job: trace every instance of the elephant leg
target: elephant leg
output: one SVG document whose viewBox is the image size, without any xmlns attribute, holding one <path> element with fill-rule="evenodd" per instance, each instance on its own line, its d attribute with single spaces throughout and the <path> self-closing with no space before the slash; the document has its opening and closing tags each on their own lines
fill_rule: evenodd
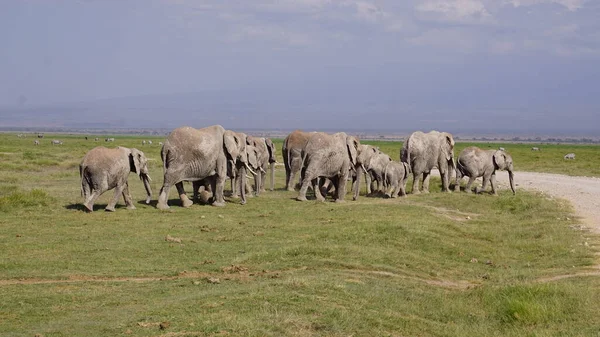
<svg viewBox="0 0 600 337">
<path fill-rule="evenodd" d="M 225 181 L 227 177 L 223 175 L 218 175 L 215 177 L 215 181 L 214 200 L 211 206 L 216 206 L 218 207 L 225 206 L 224 194 L 223 193 Z"/>
<path fill-rule="evenodd" d="M 406 181 L 407 180 L 403 179 L 399 182 L 399 195 L 402 196 L 406 196 Z"/>
<path fill-rule="evenodd" d="M 415 194 L 419 194 L 420 192 L 419 187 L 419 183 L 422 178 L 423 174 L 424 173 L 414 173 L 413 176 L 412 193 Z"/>
<path fill-rule="evenodd" d="M 337 203 L 345 202 L 344 197 L 345 199 L 347 181 L 348 177 L 349 174 L 347 169 L 342 169 L 342 172 L 346 172 L 344 174 L 340 175 L 337 176 L 337 182 L 338 182 L 336 187 L 337 191 L 337 199 L 334 201 Z"/>
<path fill-rule="evenodd" d="M 440 171 L 440 174 L 442 182 L 442 192 L 450 192 L 449 187 L 449 177 L 447 169 L 442 169 L 438 171 Z"/>
<path fill-rule="evenodd" d="M 95 202 L 102 193 L 101 191 L 95 190 L 92 189 L 90 194 L 89 194 L 87 199 L 85 200 L 84 205 L 89 212 L 93 212 L 93 206 Z"/>
<path fill-rule="evenodd" d="M 325 197 L 321 194 L 321 190 L 319 185 L 319 178 L 316 178 L 312 181 L 314 193 L 317 200 L 323 202 L 325 201 Z M 327 182 L 322 185 L 327 187 L 325 187 L 325 196 L 327 193 L 328 188 L 330 182 L 327 181 Z"/>
<path fill-rule="evenodd" d="M 286 173 L 286 187 L 287 191 L 294 191 L 295 189 L 295 185 L 294 187 L 295 182 L 294 181 L 296 173 L 292 170 L 291 169 L 289 173 Z"/>
<path fill-rule="evenodd" d="M 367 192 L 367 196 L 371 195 L 373 192 L 373 181 L 370 173 L 366 171 L 365 176 L 365 180 Z"/>
<path fill-rule="evenodd" d="M 455 193 L 460 191 L 460 187 L 462 176 L 462 175 L 458 169 L 456 171 L 456 180 L 454 188 Z"/>
<path fill-rule="evenodd" d="M 394 193 L 394 187 L 393 183 L 391 183 L 386 187 L 385 196 L 387 198 L 392 198 L 392 197 Z"/>
<path fill-rule="evenodd" d="M 165 173 L 164 178 L 163 186 L 161 188 L 159 195 L 157 204 L 157 208 L 162 210 L 169 209 L 168 202 L 167 202 L 171 186 L 174 184 L 173 177 L 172 179 L 173 174 L 171 173 Z"/>
<path fill-rule="evenodd" d="M 472 185 L 476 179 L 476 177 L 469 177 L 469 179 L 466 186 L 465 187 L 465 192 L 470 193 L 472 192 Z"/>
<path fill-rule="evenodd" d="M 476 193 L 480 193 L 485 191 L 487 187 L 488 181 L 489 183 L 490 177 L 488 176 L 483 176 L 483 179 L 481 189 L 477 189 L 476 192 Z"/>
<path fill-rule="evenodd" d="M 182 203 L 182 207 L 190 207 L 193 203 L 187 196 L 185 193 L 184 187 L 183 186 L 183 182 L 179 182 L 175 184 L 175 185 L 177 189 L 179 197 Z"/>
<path fill-rule="evenodd" d="M 497 195 L 496 184 L 495 173 L 491 175 L 490 180 L 490 181 L 492 192 L 493 195 Z"/>
<path fill-rule="evenodd" d="M 136 208 L 132 200 L 128 185 L 128 182 L 126 182 L 124 187 L 122 193 L 123 198 L 127 207 L 127 209 L 133 210 L 136 209 Z"/>
<path fill-rule="evenodd" d="M 429 184 L 431 175 L 430 173 L 432 172 L 428 171 L 423 173 L 423 185 L 422 187 L 423 193 L 429 193 Z"/>
<path fill-rule="evenodd" d="M 124 190 L 125 186 L 125 184 L 121 185 L 116 185 L 115 190 L 113 197 L 107 206 L 106 205 L 105 211 L 107 211 L 114 212 L 115 210 L 116 203 L 117 203 Z"/>
</svg>

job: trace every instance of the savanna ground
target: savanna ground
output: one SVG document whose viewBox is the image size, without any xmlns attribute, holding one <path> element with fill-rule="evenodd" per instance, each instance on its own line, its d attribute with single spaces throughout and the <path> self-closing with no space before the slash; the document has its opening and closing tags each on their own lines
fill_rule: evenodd
<svg viewBox="0 0 600 337">
<path fill-rule="evenodd" d="M 99 144 L 80 135 L 48 135 L 35 147 L 32 138 L 17 138 L 15 134 L 0 134 L 0 336 L 323 336 L 596 336 L 600 334 L 600 280 L 596 275 L 598 237 L 581 228 L 569 202 L 520 189 L 515 197 L 504 188 L 498 196 L 439 193 L 439 178 L 432 179 L 432 193 L 396 199 L 365 198 L 340 204 L 295 201 L 296 192 L 283 191 L 284 171 L 280 165 L 276 171 L 276 190 L 248 200 L 244 207 L 232 198 L 224 208 L 196 205 L 186 210 L 178 206 L 175 189 L 171 190 L 169 211 L 160 211 L 142 202 L 145 198 L 142 184 L 133 173 L 128 181 L 138 210 L 126 211 L 121 200 L 115 213 L 102 212 L 113 191 L 106 192 L 99 200 L 94 213 L 82 212 L 78 165 L 85 152 Z M 540 145 L 542 152 L 530 152 L 531 145 L 507 144 L 479 144 L 483 147 L 505 147 L 513 156 L 516 170 L 560 173 L 600 177 L 600 146 Z M 155 202 L 162 180 L 159 138 L 115 136 L 115 144 L 142 149 L 149 158 Z M 364 142 L 374 144 L 397 160 L 401 142 Z M 561 160 L 566 152 L 577 152 L 576 161 Z M 49 145 L 52 138 L 64 140 L 62 147 Z M 154 145 L 141 146 L 141 139 L 153 139 Z M 457 143 L 457 152 L 471 144 Z"/>
</svg>

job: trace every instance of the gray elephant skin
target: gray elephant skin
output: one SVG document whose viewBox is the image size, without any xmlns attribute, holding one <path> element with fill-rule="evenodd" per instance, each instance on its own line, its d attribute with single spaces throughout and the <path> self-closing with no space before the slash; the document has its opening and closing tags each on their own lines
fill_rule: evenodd
<svg viewBox="0 0 600 337">
<path fill-rule="evenodd" d="M 358 150 L 360 143 L 358 139 L 343 132 L 336 133 L 332 135 L 321 132 L 317 132 L 311 135 L 302 153 L 301 187 L 298 195 L 297 200 L 302 201 L 306 200 L 306 193 L 309 186 L 312 183 L 316 199 L 323 202 L 326 199 L 320 194 L 319 182 L 319 178 L 326 178 L 331 180 L 336 190 L 336 202 L 343 202 L 346 191 L 346 185 L 351 169 L 355 169 L 357 162 Z"/>
<path fill-rule="evenodd" d="M 302 151 L 306 145 L 311 135 L 316 132 L 305 132 L 300 130 L 296 130 L 292 132 L 284 139 L 282 147 L 282 155 L 286 173 L 286 189 L 289 191 L 294 191 L 294 179 L 296 175 L 302 169 Z"/>
<path fill-rule="evenodd" d="M 258 163 L 258 165 L 255 177 L 255 192 L 257 196 L 262 192 L 266 191 L 265 186 L 267 173 L 266 170 L 269 169 L 270 183 L 269 190 L 274 191 L 274 178 L 276 158 L 275 147 L 272 141 L 268 138 L 248 136 L 247 139 L 247 144 L 254 147 Z"/>
<path fill-rule="evenodd" d="M 228 177 L 228 165 L 232 170 L 237 169 L 236 173 L 242 177 L 242 181 L 245 185 L 247 162 L 246 139 L 229 130 L 225 130 L 220 124 L 199 129 L 186 126 L 178 128 L 172 131 L 166 139 L 161 150 L 161 156 L 163 161 L 164 179 L 158 199 L 157 208 L 162 209 L 168 209 L 167 199 L 172 185 L 176 186 L 183 207 L 190 207 L 193 203 L 186 195 L 183 186 L 183 181 L 196 181 L 205 179 L 210 177 L 211 189 L 214 193 L 212 206 L 225 206 L 223 191 L 225 182 Z M 242 192 L 242 203 L 246 202 L 245 193 Z"/>
<path fill-rule="evenodd" d="M 442 182 L 442 191 L 450 192 L 449 186 L 449 182 L 455 169 L 454 152 L 454 147 L 455 143 L 452 134 L 445 132 L 431 131 L 427 134 L 417 130 L 409 136 L 404 143 L 400 155 L 401 161 L 409 164 L 413 177 L 412 193 L 416 194 L 420 193 L 419 186 L 421 177 L 423 181 L 422 185 L 424 194 L 429 192 L 429 183 L 431 170 L 437 167 L 440 173 Z"/>
<path fill-rule="evenodd" d="M 361 144 L 358 151 L 356 170 L 356 174 L 354 176 L 355 181 L 353 181 L 353 200 L 357 200 L 359 196 L 360 184 L 361 177 L 364 173 L 367 187 L 367 195 L 368 195 L 376 191 L 384 192 L 384 169 L 392 159 L 386 154 L 382 152 L 378 148 L 371 145 Z"/>
<path fill-rule="evenodd" d="M 389 161 L 384 170 L 384 182 L 386 187 L 385 196 L 389 198 L 395 198 L 399 196 L 406 196 L 406 183 L 408 179 L 409 175 L 410 169 L 407 163 L 403 162 L 399 162 Z"/>
<path fill-rule="evenodd" d="M 149 203 L 152 195 L 150 184 L 151 179 L 148 173 L 147 160 L 143 152 L 133 148 L 118 147 L 116 148 L 108 148 L 100 146 L 91 150 L 85 155 L 80 164 L 79 169 L 81 180 L 81 193 L 85 200 L 84 205 L 88 211 L 92 212 L 94 204 L 98 197 L 106 191 L 111 189 L 115 189 L 114 197 L 104 210 L 113 212 L 120 195 L 122 195 L 128 209 L 135 209 L 129 190 L 127 180 L 130 172 L 137 173 L 140 178 L 143 182 L 147 193 L 146 203 Z"/>
<path fill-rule="evenodd" d="M 491 184 L 492 194 L 497 194 L 495 175 L 496 170 L 507 170 L 509 174 L 509 180 L 511 189 L 514 195 L 516 192 L 514 183 L 513 164 L 512 158 L 507 152 L 500 150 L 483 150 L 477 147 L 472 146 L 464 149 L 459 156 L 457 162 L 455 191 L 460 191 L 460 181 L 464 175 L 470 178 L 465 188 L 465 192 L 471 192 L 471 186 L 475 179 L 479 177 L 483 177 L 482 189 L 476 192 L 485 191 L 488 182 Z"/>
</svg>

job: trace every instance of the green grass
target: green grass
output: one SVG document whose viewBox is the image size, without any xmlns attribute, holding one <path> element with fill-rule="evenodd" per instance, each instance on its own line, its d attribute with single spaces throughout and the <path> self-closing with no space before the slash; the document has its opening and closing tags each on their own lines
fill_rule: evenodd
<svg viewBox="0 0 600 337">
<path fill-rule="evenodd" d="M 284 167 L 277 167 L 276 191 L 265 193 L 242 206 L 230 198 L 225 208 L 195 205 L 188 209 L 179 208 L 174 188 L 170 195 L 172 210 L 160 211 L 144 203 L 144 188 L 135 175 L 130 175 L 130 186 L 137 210 L 126 210 L 121 199 L 114 214 L 101 211 L 112 195 L 110 190 L 97 201 L 98 211 L 89 214 L 82 211 L 77 165 L 87 150 L 98 144 L 81 136 L 49 136 L 66 142 L 61 147 L 44 143 L 34 148 L 32 138 L 21 139 L 12 134 L 0 134 L 0 332 L 0 336 L 159 336 L 527 336 L 588 336 L 600 333 L 600 278 L 584 274 L 595 272 L 598 237 L 576 228 L 577 221 L 569 204 L 524 191 L 514 196 L 503 190 L 498 196 L 439 193 L 439 178 L 432 178 L 432 194 L 395 199 L 362 198 L 341 204 L 294 201 L 296 193 L 283 191 Z M 115 144 L 140 148 L 149 157 L 155 197 L 162 183 L 159 138 L 115 136 Z M 517 156 L 527 163 L 528 148 L 514 149 L 505 143 L 520 171 Z M 401 143 L 376 143 L 396 159 Z M 578 155 L 578 164 L 598 160 L 599 148 L 589 147 L 590 157 Z M 156 145 L 141 147 L 141 139 L 152 139 Z M 181 239 L 181 243 L 165 240 L 166 236 Z M 170 322 L 165 330 L 158 328 L 160 322 Z M 556 173 L 570 173 L 557 166 Z M 572 151 L 559 147 L 554 152 Z M 552 152 L 542 147 L 541 154 Z"/>
</svg>

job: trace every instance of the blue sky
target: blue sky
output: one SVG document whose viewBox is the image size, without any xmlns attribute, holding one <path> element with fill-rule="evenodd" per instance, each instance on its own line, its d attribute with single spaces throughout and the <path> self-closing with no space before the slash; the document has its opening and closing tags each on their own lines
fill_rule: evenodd
<svg viewBox="0 0 600 337">
<path fill-rule="evenodd" d="M 49 0 L 4 0 L 0 5 L 0 107 L 17 107 L 82 102 L 121 97 L 222 91 L 261 98 L 262 106 L 280 109 L 288 104 L 308 113 L 322 113 L 324 108 L 341 115 L 348 105 L 362 107 L 354 115 L 379 119 L 376 128 L 399 122 L 399 114 L 419 114 L 424 128 L 428 119 L 458 122 L 473 119 L 493 121 L 513 116 L 535 128 L 538 122 L 550 127 L 569 123 L 569 128 L 588 130 L 600 122 L 600 1 L 592 0 L 358 0 L 260 0 L 256 1 L 124 0 L 53 1 Z M 230 93 L 227 100 L 236 100 Z"/>
</svg>

